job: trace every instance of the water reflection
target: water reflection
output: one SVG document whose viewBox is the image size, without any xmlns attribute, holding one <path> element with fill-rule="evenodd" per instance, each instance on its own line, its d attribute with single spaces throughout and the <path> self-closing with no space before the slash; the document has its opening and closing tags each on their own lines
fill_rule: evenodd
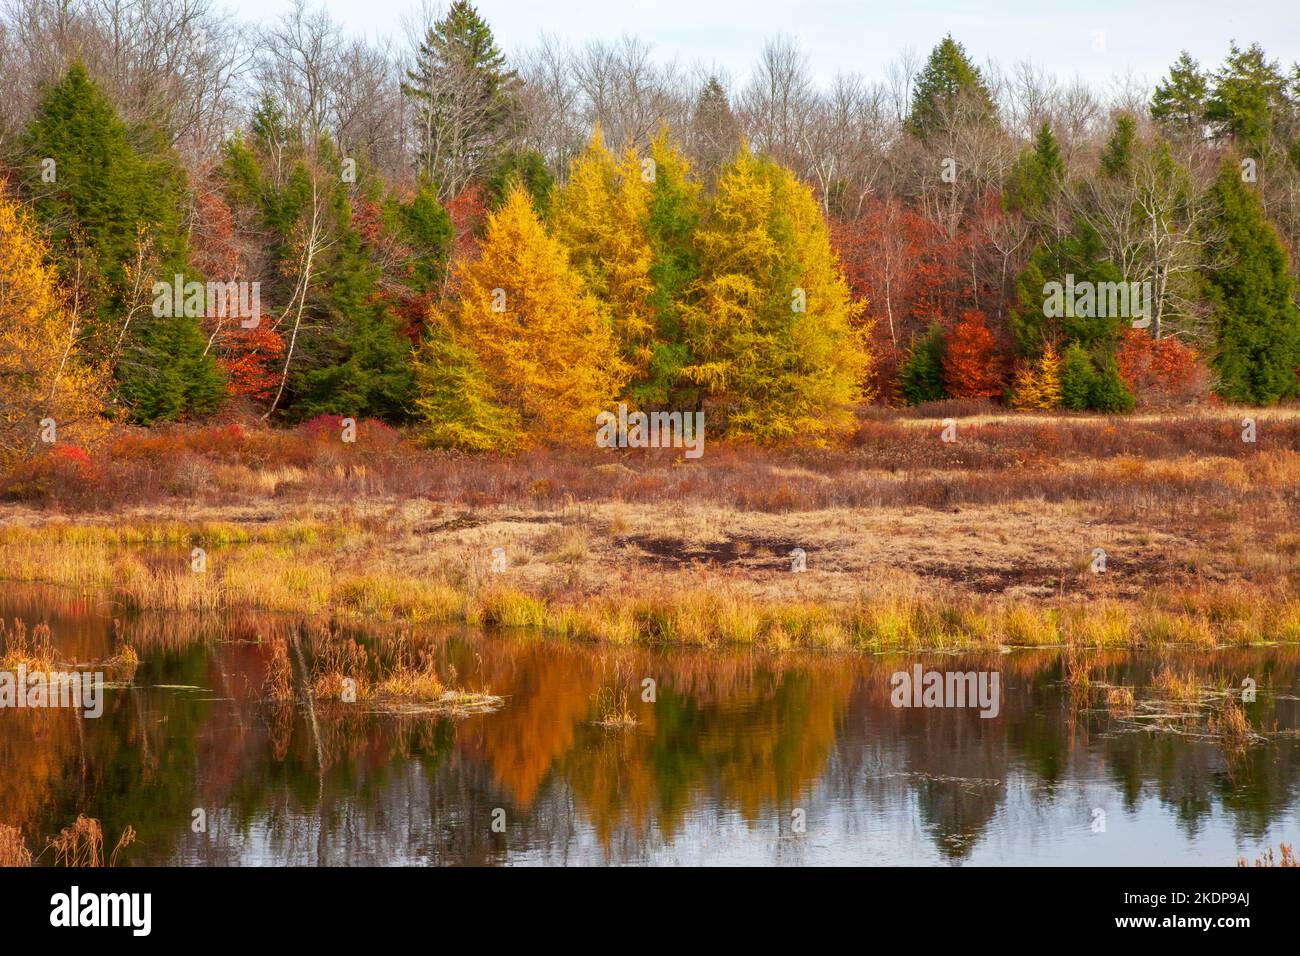
<svg viewBox="0 0 1300 956">
<path fill-rule="evenodd" d="M 1000 671 L 1003 698 L 999 717 L 981 720 L 977 711 L 891 707 L 889 676 L 915 659 L 595 648 L 528 636 L 445 632 L 427 636 L 446 682 L 506 698 L 499 712 L 459 718 L 386 715 L 347 705 L 320 706 L 314 724 L 300 705 L 269 706 L 260 695 L 273 635 L 298 635 L 310 647 L 311 631 L 293 620 L 249 613 L 197 620 L 172 615 L 126 618 L 99 597 L 23 589 L 0 597 L 0 614 L 50 622 L 62 658 L 89 661 L 126 639 L 143 657 L 132 690 L 109 691 L 104 717 L 87 721 L 65 711 L 0 711 L 0 821 L 21 826 L 34 848 L 81 813 L 100 818 L 111 840 L 129 823 L 140 835 L 127 857 L 131 863 L 281 864 L 719 863 L 1229 863 L 1266 845 L 1296 840 L 1300 648 L 1228 649 L 1211 654 L 1095 655 L 1089 663 L 1095 680 L 1142 689 L 1169 665 L 1225 686 L 1253 676 L 1260 693 L 1246 714 L 1270 739 L 1245 749 L 1189 733 L 1132 731 L 1093 701 L 1071 699 L 1059 653 L 1043 652 L 927 659 L 927 668 Z M 610 690 L 625 691 L 636 726 L 609 730 L 598 723 Z M 655 680 L 656 701 L 640 700 L 644 678 Z M 193 833 L 194 810 L 206 813 L 206 833 Z M 505 832 L 492 832 L 493 812 L 504 810 Z"/>
</svg>

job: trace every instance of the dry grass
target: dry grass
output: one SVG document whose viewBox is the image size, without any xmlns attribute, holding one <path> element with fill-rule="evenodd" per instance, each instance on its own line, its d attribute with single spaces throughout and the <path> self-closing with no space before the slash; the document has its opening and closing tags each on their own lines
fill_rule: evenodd
<svg viewBox="0 0 1300 956">
<path fill-rule="evenodd" d="M 270 640 L 270 658 L 262 690 L 263 696 L 272 701 L 281 702 L 292 700 L 294 696 L 291 664 L 289 658 L 288 645 L 285 638 L 277 636 Z"/>
<path fill-rule="evenodd" d="M 1244 710 L 1233 697 L 1227 696 L 1216 713 L 1212 714 L 1208 722 L 1208 732 L 1233 749 L 1244 748 L 1255 736 Z"/>
<path fill-rule="evenodd" d="M 1189 670 L 1181 675 L 1166 665 L 1154 678 L 1152 687 L 1155 694 L 1162 698 L 1173 702 L 1190 704 L 1199 703 L 1201 696 L 1201 690 L 1197 682 L 1195 673 Z"/>
<path fill-rule="evenodd" d="M 21 831 L 18 827 L 0 824 L 0 868 L 31 867 L 33 860 L 32 854 L 28 848 Z"/>
<path fill-rule="evenodd" d="M 97 819 L 79 815 L 72 825 L 63 828 L 57 836 L 49 839 L 46 849 L 54 852 L 55 865 L 80 868 L 91 867 L 116 866 L 119 855 L 127 847 L 135 842 L 136 834 L 132 826 L 127 825 L 109 856 L 105 858 L 102 826 Z"/>
<path fill-rule="evenodd" d="M 590 640 L 877 650 L 998 646 L 1145 647 L 1300 641 L 1300 499 L 1300 416 L 1293 411 L 1221 411 L 1123 418 L 988 415 L 973 407 L 902 413 L 871 410 L 847 448 L 772 451 L 714 444 L 698 462 L 669 453 L 537 450 L 511 459 L 468 458 L 412 448 L 390 429 L 363 427 L 356 445 L 343 445 L 327 423 L 288 432 L 231 426 L 123 433 L 97 453 L 95 479 L 79 476 L 66 494 L 32 495 L 0 520 L 0 579 L 107 589 L 121 606 L 191 612 L 247 608 L 332 617 L 361 624 L 459 622 L 533 628 Z M 930 411 L 963 414 L 956 443 L 942 443 Z M 1259 442 L 1239 440 L 1243 413 L 1259 421 Z M 174 472 L 182 463 L 212 480 L 182 481 Z M 790 552 L 807 553 L 807 573 L 790 572 Z M 1105 574 L 1089 573 L 1096 548 L 1108 553 Z M 206 551 L 206 572 L 190 570 L 195 546 Z M 491 566 L 495 548 L 507 555 L 506 570 Z"/>
<path fill-rule="evenodd" d="M 52 643 L 49 627 L 43 623 L 37 624 L 29 631 L 24 621 L 15 618 L 10 627 L 6 628 L 4 621 L 0 619 L 0 669 L 14 670 L 21 666 L 30 671 L 50 671 L 54 666 L 56 657 Z"/>
<path fill-rule="evenodd" d="M 1256 867 L 1300 867 L 1300 859 L 1289 844 L 1282 843 L 1279 848 L 1280 859 L 1275 859 L 1272 847 L 1268 848 L 1262 856 L 1256 858 L 1252 866 Z M 1247 867 L 1251 866 L 1245 857 L 1238 857 L 1238 867 Z"/>
</svg>

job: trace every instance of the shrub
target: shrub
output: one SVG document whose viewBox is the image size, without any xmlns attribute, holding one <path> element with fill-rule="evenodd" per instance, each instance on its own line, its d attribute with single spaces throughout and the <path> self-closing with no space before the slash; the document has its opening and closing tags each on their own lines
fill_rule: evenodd
<svg viewBox="0 0 1300 956">
<path fill-rule="evenodd" d="M 946 397 L 944 382 L 944 363 L 945 345 L 942 330 L 935 327 L 914 343 L 900 370 L 900 388 L 905 401 L 911 406 L 940 400 Z"/>
<path fill-rule="evenodd" d="M 1066 350 L 1062 361 L 1061 374 L 1061 403 L 1065 408 L 1078 411 L 1090 410 L 1092 397 L 1096 384 L 1096 375 L 1092 359 L 1079 343 L 1072 343 Z"/>
<path fill-rule="evenodd" d="M 967 310 L 946 344 L 942 360 L 945 390 L 952 398 L 991 398 L 1003 392 L 1004 380 L 1002 361 L 997 353 L 995 337 L 988 329 L 984 312 L 977 310 Z"/>
<path fill-rule="evenodd" d="M 1209 371 L 1197 352 L 1177 339 L 1171 338 L 1155 339 L 1141 330 L 1125 330 L 1116 359 L 1121 377 L 1138 402 L 1145 405 L 1193 404 L 1203 401 L 1209 394 Z"/>
<path fill-rule="evenodd" d="M 1094 374 L 1089 400 L 1089 408 L 1094 411 L 1112 414 L 1128 413 L 1134 409 L 1135 399 L 1121 376 L 1114 358 L 1108 357 L 1101 362 Z"/>
<path fill-rule="evenodd" d="M 1018 409 L 1049 409 L 1057 407 L 1061 400 L 1061 359 L 1054 345 L 1048 343 L 1037 363 L 1023 365 L 1018 371 L 1012 388 L 1011 405 Z"/>
</svg>

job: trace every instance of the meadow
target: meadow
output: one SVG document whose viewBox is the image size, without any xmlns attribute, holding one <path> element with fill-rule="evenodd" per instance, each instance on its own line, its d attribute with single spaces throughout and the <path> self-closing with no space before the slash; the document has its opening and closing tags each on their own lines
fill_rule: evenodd
<svg viewBox="0 0 1300 956">
<path fill-rule="evenodd" d="M 92 454 L 44 457 L 0 482 L 0 579 L 106 590 L 123 611 L 253 609 L 335 618 L 363 625 L 453 622 L 530 627 L 583 640 L 875 651 L 1071 645 L 1103 647 L 1201 646 L 1299 640 L 1300 415 L 1294 408 L 1264 411 L 1224 408 L 1126 417 L 1002 414 L 990 404 L 953 402 L 903 411 L 867 410 L 846 448 L 776 450 L 715 443 L 696 461 L 670 449 L 535 448 L 513 456 L 469 456 L 421 448 L 387 425 L 363 420 L 348 443 L 337 419 L 320 418 L 291 430 L 261 428 L 250 422 L 120 431 Z"/>
</svg>

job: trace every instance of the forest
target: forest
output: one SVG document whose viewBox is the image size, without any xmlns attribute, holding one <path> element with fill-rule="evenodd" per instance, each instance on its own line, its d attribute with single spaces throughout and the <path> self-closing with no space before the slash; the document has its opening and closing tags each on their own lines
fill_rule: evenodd
<svg viewBox="0 0 1300 956">
<path fill-rule="evenodd" d="M 267 28 L 239 23 L 205 0 L 9 0 L 0 19 L 0 408 L 0 462 L 9 467 L 51 454 L 77 459 L 116 428 L 219 418 L 292 425 L 332 416 L 389 424 L 434 447 L 479 452 L 591 443 L 596 415 L 622 401 L 642 410 L 705 412 L 712 438 L 766 445 L 837 443 L 853 432 L 860 408 L 971 400 L 1019 408 L 1124 413 L 1138 407 L 1284 403 L 1300 392 L 1300 327 L 1294 254 L 1300 234 L 1300 67 L 1273 62 L 1259 45 L 1230 42 L 1219 65 L 1180 56 L 1151 88 L 1129 75 L 1104 92 L 1058 79 L 1032 63 L 980 65 L 956 37 L 942 36 L 927 56 L 902 55 L 877 83 L 852 74 L 818 85 L 808 56 L 788 37 L 769 40 L 748 79 L 663 61 L 635 37 L 572 48 L 550 38 L 509 58 L 468 0 L 410 16 L 407 41 L 362 42 L 302 1 Z M 1141 309 L 1051 307 L 1061 286 L 1133 291 Z"/>
</svg>

